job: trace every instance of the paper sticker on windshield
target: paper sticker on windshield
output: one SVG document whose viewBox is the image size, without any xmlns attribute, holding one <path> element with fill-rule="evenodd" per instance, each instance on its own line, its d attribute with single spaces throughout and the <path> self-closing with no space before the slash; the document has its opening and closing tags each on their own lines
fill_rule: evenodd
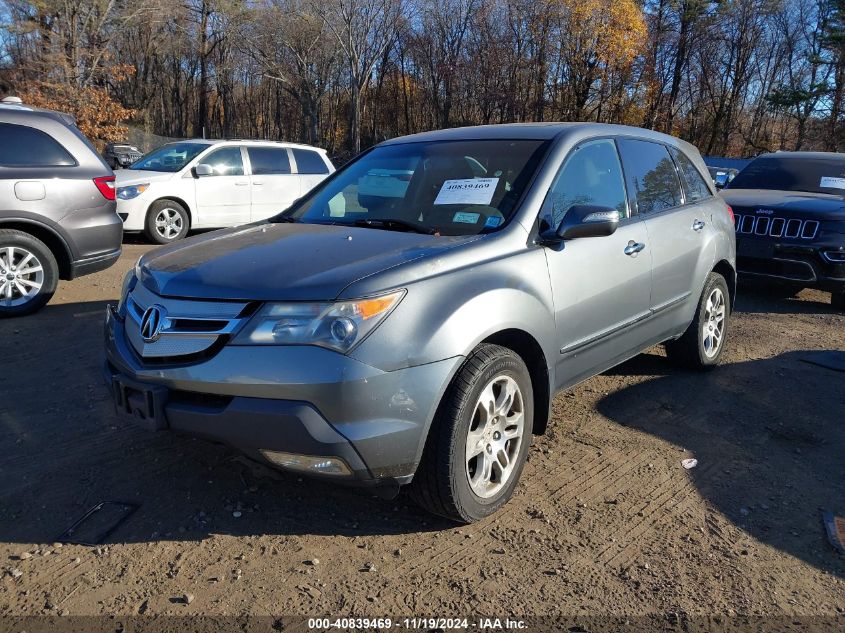
<svg viewBox="0 0 845 633">
<path fill-rule="evenodd" d="M 845 189 L 845 178 L 839 177 L 822 177 L 820 183 L 820 187 L 824 188 L 828 188 Z"/>
<path fill-rule="evenodd" d="M 495 216 L 490 216 L 486 218 L 484 227 L 494 228 L 499 226 L 502 222 L 502 218 Z"/>
<path fill-rule="evenodd" d="M 461 204 L 470 204 L 489 205 L 498 184 L 500 178 L 472 178 L 470 179 L 458 179 L 445 181 L 440 190 L 433 204 L 438 205 Z"/>
<path fill-rule="evenodd" d="M 453 223 L 464 223 L 475 224 L 478 220 L 480 216 L 480 213 L 461 212 L 456 212 L 453 217 Z"/>
</svg>

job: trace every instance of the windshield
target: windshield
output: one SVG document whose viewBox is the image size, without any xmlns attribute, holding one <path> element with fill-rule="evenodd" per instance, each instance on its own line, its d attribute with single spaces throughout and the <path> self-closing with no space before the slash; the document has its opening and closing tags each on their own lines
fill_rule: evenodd
<svg viewBox="0 0 845 633">
<path fill-rule="evenodd" d="M 207 144 L 182 142 L 165 145 L 150 152 L 132 164 L 128 169 L 137 170 L 144 170 L 166 172 L 177 172 L 200 153 L 209 147 Z"/>
<path fill-rule="evenodd" d="M 757 158 L 742 170 L 728 185 L 727 189 L 761 189 L 832 194 L 842 196 L 845 192 L 845 159 L 830 158 L 783 156 L 772 155 Z"/>
<path fill-rule="evenodd" d="M 357 225 L 451 235 L 469 235 L 496 230 L 508 221 L 539 163 L 549 142 L 533 140 L 476 140 L 472 141 L 441 141 L 400 144 L 377 147 L 338 172 L 320 188 L 278 219 L 320 223 Z"/>
</svg>

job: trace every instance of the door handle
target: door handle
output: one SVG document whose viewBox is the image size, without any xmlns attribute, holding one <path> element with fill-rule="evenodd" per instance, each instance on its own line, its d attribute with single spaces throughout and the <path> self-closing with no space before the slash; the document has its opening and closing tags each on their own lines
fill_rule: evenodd
<svg viewBox="0 0 845 633">
<path fill-rule="evenodd" d="M 695 219 L 692 225 L 692 229 L 695 231 L 701 231 L 705 226 L 705 222 L 697 219 Z"/>
<path fill-rule="evenodd" d="M 645 244 L 637 242 L 632 240 L 628 242 L 628 243 L 623 252 L 627 255 L 634 257 L 645 248 Z"/>
<path fill-rule="evenodd" d="M 253 181 L 252 184 L 255 185 L 263 185 L 263 181 Z"/>
<path fill-rule="evenodd" d="M 245 186 L 249 184 L 249 182 L 247 181 L 236 181 L 235 184 L 237 186 Z"/>
</svg>

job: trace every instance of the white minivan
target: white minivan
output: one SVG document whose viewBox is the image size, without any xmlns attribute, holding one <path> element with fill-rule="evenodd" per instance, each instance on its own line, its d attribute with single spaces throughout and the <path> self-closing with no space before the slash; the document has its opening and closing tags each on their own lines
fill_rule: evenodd
<svg viewBox="0 0 845 633">
<path fill-rule="evenodd" d="M 156 243 L 165 244 L 185 237 L 190 229 L 221 228 L 268 218 L 284 210 L 335 170 L 324 150 L 304 145 L 267 141 L 223 140 L 187 140 L 167 144 L 142 157 L 128 168 L 117 173 L 117 211 L 124 223 L 124 231 L 143 231 L 147 238 Z"/>
</svg>

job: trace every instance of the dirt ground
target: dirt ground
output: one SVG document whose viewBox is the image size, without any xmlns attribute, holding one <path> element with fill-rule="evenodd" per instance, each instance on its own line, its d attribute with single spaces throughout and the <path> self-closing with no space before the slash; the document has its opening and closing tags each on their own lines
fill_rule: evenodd
<svg viewBox="0 0 845 633">
<path fill-rule="evenodd" d="M 516 495 L 504 511 L 472 527 L 458 527 L 425 514 L 403 496 L 391 501 L 250 465 L 227 448 L 166 433 L 150 434 L 117 421 L 101 378 L 102 323 L 106 302 L 117 299 L 122 276 L 149 246 L 128 243 L 119 264 L 104 272 L 61 285 L 52 303 L 37 316 L 0 323 L 0 617 L 33 614 L 100 615 L 165 614 L 386 616 L 656 614 L 682 616 L 729 614 L 842 617 L 845 612 L 845 562 L 826 541 L 820 510 L 845 512 L 845 374 L 802 362 L 806 350 L 845 349 L 845 315 L 832 311 L 827 294 L 809 290 L 785 300 L 745 289 L 738 302 L 724 366 L 704 376 L 671 369 L 657 348 L 556 398 L 550 433 L 536 440 Z M 58 543 L 58 536 L 90 507 L 103 500 L 130 501 L 140 506 L 99 548 Z M 698 467 L 685 471 L 681 459 L 696 457 Z"/>
</svg>

